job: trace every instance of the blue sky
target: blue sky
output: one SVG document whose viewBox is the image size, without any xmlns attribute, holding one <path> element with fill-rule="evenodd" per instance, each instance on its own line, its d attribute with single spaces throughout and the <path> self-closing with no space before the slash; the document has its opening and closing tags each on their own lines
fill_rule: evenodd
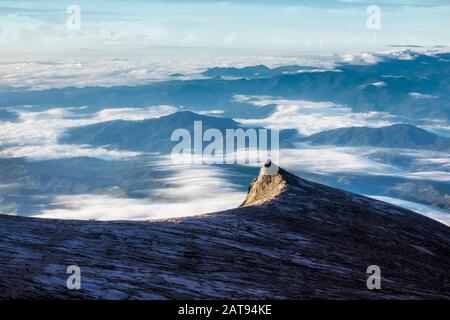
<svg viewBox="0 0 450 320">
<path fill-rule="evenodd" d="M 111 0 L 33 1 L 0 1 L 0 59 L 28 59 L 48 57 L 77 57 L 81 55 L 112 57 L 124 57 L 148 54 L 155 51 L 162 53 L 169 48 L 185 48 L 187 53 L 192 48 L 206 52 L 212 48 L 221 52 L 286 54 L 352 52 L 386 49 L 389 45 L 406 44 L 429 46 L 450 45 L 450 2 L 446 0 L 402 0 L 380 1 L 351 0 L 293 1 L 286 0 L 276 1 L 255 0 L 237 1 L 208 1 L 204 0 L 186 1 L 160 1 L 142 0 L 120 1 Z M 369 16 L 366 10 L 369 5 L 378 5 L 381 10 L 381 30 L 368 30 L 366 23 Z M 66 11 L 68 6 L 74 4 L 81 9 L 81 30 L 69 30 L 66 25 L 69 15 Z"/>
</svg>

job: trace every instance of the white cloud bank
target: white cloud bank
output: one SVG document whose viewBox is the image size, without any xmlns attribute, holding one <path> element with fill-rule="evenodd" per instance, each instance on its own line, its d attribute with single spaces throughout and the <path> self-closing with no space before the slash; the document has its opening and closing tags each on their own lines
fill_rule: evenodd
<svg viewBox="0 0 450 320">
<path fill-rule="evenodd" d="M 149 198 L 143 199 L 135 199 L 105 195 L 88 194 L 55 196 L 52 205 L 59 208 L 53 209 L 46 209 L 33 216 L 42 218 L 75 219 L 88 220 L 92 219 L 101 220 L 150 220 L 189 216 L 224 210 L 239 206 L 245 200 L 245 192 L 236 191 L 236 186 L 226 180 L 226 172 L 220 169 L 207 166 L 192 165 L 175 167 L 168 165 L 166 160 L 160 164 L 166 169 L 176 169 L 176 174 L 169 179 L 165 179 L 163 183 L 169 183 L 169 187 L 149 191 Z"/>
<path fill-rule="evenodd" d="M 402 170 L 393 166 L 374 161 L 367 158 L 367 149 L 344 147 L 311 147 L 306 145 L 302 145 L 297 149 L 282 149 L 280 157 L 281 165 L 287 168 L 294 168 L 298 170 L 319 174 L 332 174 L 336 173 L 359 174 L 379 175 L 394 174 L 400 174 Z"/>
<path fill-rule="evenodd" d="M 173 165 L 167 157 L 161 157 L 159 170 L 175 170 L 175 174 L 169 178 L 161 181 L 163 188 L 149 190 L 146 198 L 138 199 L 99 194 L 61 195 L 53 197 L 50 209 L 45 209 L 33 216 L 41 218 L 114 220 L 150 220 L 189 216 L 202 214 L 234 208 L 241 204 L 245 198 L 245 191 L 238 191 L 237 186 L 227 180 L 229 172 L 225 169 L 204 165 Z M 283 150 L 281 158 L 282 166 L 289 170 L 294 168 L 301 171 L 328 174 L 338 173 L 383 175 L 405 177 L 405 172 L 398 168 L 366 159 L 362 150 L 358 152 L 349 148 L 315 148 L 313 149 Z M 450 225 L 449 215 L 442 210 L 432 208 L 425 205 L 393 198 L 373 196 L 374 198 L 400 206 L 420 213 Z"/>
<path fill-rule="evenodd" d="M 203 78 L 200 73 L 210 68 L 219 67 L 243 67 L 263 64 L 269 67 L 275 67 L 283 65 L 291 65 L 314 66 L 328 70 L 334 66 L 333 58 L 325 57 L 272 56 L 268 55 L 256 56 L 203 56 L 193 55 L 184 56 L 160 55 L 156 54 L 144 59 L 140 58 L 124 59 L 89 59 L 41 61 L 18 61 L 0 62 L 0 86 L 23 87 L 37 89 L 62 88 L 70 86 L 80 87 L 91 86 L 99 86 L 108 87 L 122 85 L 140 85 L 160 81 L 171 80 L 173 74 L 183 75 L 176 79 L 194 79 Z"/>
<path fill-rule="evenodd" d="M 376 52 L 364 52 L 353 54 L 343 54 L 341 57 L 342 62 L 359 65 L 375 64 L 383 61 L 392 59 L 399 60 L 412 60 L 416 58 L 420 55 L 425 55 L 432 56 L 442 52 L 446 52 L 446 49 L 442 49 L 432 48 L 434 49 L 416 47 L 414 50 L 405 48 L 394 49 Z"/>
<path fill-rule="evenodd" d="M 355 147 L 311 146 L 307 144 L 299 144 L 296 149 L 282 149 L 280 152 L 280 165 L 286 169 L 297 170 L 317 174 L 325 175 L 344 174 L 382 176 L 396 177 L 414 180 L 434 181 L 443 182 L 450 182 L 449 159 L 450 155 L 435 152 L 399 149 L 388 149 L 365 147 Z M 412 165 L 406 168 L 370 159 L 370 155 L 380 151 L 387 154 L 394 155 L 404 155 L 411 157 Z"/>
<path fill-rule="evenodd" d="M 321 131 L 335 129 L 344 127 L 361 126 L 378 127 L 387 126 L 396 123 L 394 116 L 386 113 L 376 112 L 358 113 L 352 112 L 350 108 L 330 102 L 315 102 L 300 100 L 292 100 L 266 96 L 249 96 L 240 95 L 233 97 L 236 101 L 249 103 L 257 107 L 273 104 L 276 104 L 276 111 L 265 119 L 238 119 L 239 122 L 250 125 L 257 125 L 266 127 L 272 129 L 297 129 L 300 134 L 307 135 L 313 134 Z"/>
</svg>

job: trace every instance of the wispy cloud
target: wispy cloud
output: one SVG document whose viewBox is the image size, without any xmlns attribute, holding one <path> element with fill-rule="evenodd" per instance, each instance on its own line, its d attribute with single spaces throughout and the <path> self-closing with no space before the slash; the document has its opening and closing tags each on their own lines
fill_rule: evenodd
<svg viewBox="0 0 450 320">
<path fill-rule="evenodd" d="M 404 171 L 394 166 L 371 160 L 367 156 L 367 149 L 344 147 L 313 147 L 306 145 L 299 145 L 297 149 L 282 149 L 280 157 L 280 161 L 283 167 L 319 174 L 324 174 L 345 173 L 349 174 L 374 175 L 399 174 Z"/>
<path fill-rule="evenodd" d="M 440 97 L 434 95 L 426 94 L 415 92 L 410 92 L 409 95 L 410 96 L 417 99 L 436 99 Z"/>
<path fill-rule="evenodd" d="M 396 177 L 414 180 L 420 180 L 444 182 L 450 182 L 449 161 L 449 154 L 445 154 L 426 151 L 419 151 L 396 149 L 386 149 L 366 147 L 332 147 L 328 146 L 316 147 L 305 144 L 297 145 L 297 149 L 282 149 L 280 153 L 280 162 L 282 166 L 291 169 L 323 175 L 343 174 L 360 175 L 364 176 L 368 175 Z M 411 159 L 411 165 L 407 167 L 401 167 L 398 165 L 385 163 L 372 159 L 371 155 L 378 152 L 381 152 L 389 157 L 402 155 Z"/>
<path fill-rule="evenodd" d="M 263 119 L 239 119 L 240 122 L 251 125 L 258 125 L 273 129 L 285 129 L 289 128 L 296 129 L 303 135 L 308 135 L 322 131 L 327 130 L 345 127 L 359 126 L 380 127 L 390 125 L 395 123 L 395 117 L 386 113 L 376 112 L 358 113 L 352 112 L 350 108 L 329 102 L 315 102 L 299 100 L 291 100 L 274 97 L 260 96 L 236 96 L 235 99 L 241 102 L 246 102 L 258 106 L 276 104 L 276 111 L 268 117 Z"/>
<path fill-rule="evenodd" d="M 45 145 L 39 145 L 17 146 L 0 149 L 0 157 L 24 157 L 36 160 L 40 160 L 57 159 L 77 157 L 90 157 L 108 160 L 119 160 L 131 158 L 140 155 L 140 153 L 128 151 L 116 150 L 108 150 L 104 148 L 93 148 L 87 145 L 77 145 L 55 144 L 49 144 Z"/>
</svg>

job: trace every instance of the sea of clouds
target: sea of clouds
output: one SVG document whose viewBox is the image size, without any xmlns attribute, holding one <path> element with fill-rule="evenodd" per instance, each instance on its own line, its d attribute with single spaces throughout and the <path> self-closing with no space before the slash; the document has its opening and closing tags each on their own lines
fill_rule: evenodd
<svg viewBox="0 0 450 320">
<path fill-rule="evenodd" d="M 339 57 L 334 56 L 318 61 L 293 57 L 245 57 L 189 60 L 183 61 L 179 59 L 133 60 L 123 59 L 70 61 L 56 62 L 16 61 L 0 63 L 0 87 L 24 87 L 36 89 L 97 85 L 101 86 L 130 85 L 170 79 L 173 73 L 183 74 L 182 78 L 196 78 L 203 71 L 210 67 L 219 66 L 225 67 L 234 66 L 240 67 L 262 63 L 271 66 L 294 64 L 315 66 L 329 69 L 337 61 L 361 64 L 376 63 L 387 57 L 397 56 L 401 59 L 414 59 L 414 53 L 402 50 L 384 54 L 364 54 Z M 161 166 L 176 173 L 170 179 L 170 187 L 150 190 L 148 200 L 100 194 L 62 195 L 50 195 L 52 206 L 34 214 L 39 217 L 52 218 L 113 220 L 121 219 L 144 220 L 186 216 L 223 210 L 237 206 L 245 199 L 245 193 L 231 182 L 228 171 L 213 166 L 199 165 L 184 166 L 171 164 L 168 159 L 161 158 Z M 34 111 L 25 107 L 9 110 L 17 113 L 18 121 L 0 122 L 0 157 L 24 157 L 31 160 L 44 160 L 85 156 L 111 160 L 124 160 L 138 156 L 138 152 L 97 148 L 86 145 L 65 145 L 58 142 L 59 137 L 69 128 L 114 120 L 141 120 L 159 117 L 179 111 L 175 106 L 150 106 L 146 108 L 125 108 L 105 109 L 92 114 L 81 112 L 80 108 L 56 108 L 43 111 Z M 295 149 L 283 149 L 280 155 L 280 163 L 283 167 L 322 175 L 347 174 L 394 176 L 417 180 L 450 181 L 450 155 L 422 150 L 382 150 L 386 152 L 408 153 L 417 164 L 407 169 L 372 159 L 369 155 L 380 150 L 373 148 L 343 148 L 327 146 L 319 147 L 302 145 Z M 270 104 L 276 104 L 276 111 L 264 119 L 236 119 L 244 124 L 262 126 L 275 129 L 297 129 L 300 134 L 307 135 L 326 130 L 354 126 L 380 127 L 400 122 L 398 117 L 382 112 L 355 113 L 347 107 L 330 102 L 315 102 L 263 96 L 234 96 L 235 101 L 246 102 L 256 108 Z M 447 223 L 441 212 L 430 207 L 391 198 L 379 199 L 406 207 Z M 436 120 L 422 125 L 426 129 L 446 130 L 449 125 Z M 222 110 L 204 110 L 203 114 L 220 116 Z M 433 99 L 415 94 L 416 98 Z M 382 85 L 380 82 L 366 85 Z"/>
<path fill-rule="evenodd" d="M 0 62 L 0 87 L 32 88 L 36 90 L 53 88 L 99 86 L 139 85 L 154 82 L 175 79 L 172 75 L 176 74 L 178 79 L 196 79 L 203 78 L 200 74 L 210 68 L 219 67 L 234 67 L 239 68 L 264 64 L 271 68 L 280 66 L 293 65 L 314 67 L 318 69 L 303 70 L 298 72 L 311 72 L 334 71 L 339 72 L 338 65 L 343 62 L 353 64 L 374 64 L 387 59 L 395 59 L 412 60 L 420 54 L 432 55 L 446 50 L 417 48 L 413 51 L 409 49 L 398 49 L 376 52 L 352 54 L 321 54 L 296 56 L 292 55 L 262 55 L 210 54 L 206 56 L 198 53 L 186 55 L 180 48 L 181 54 L 162 54 L 157 51 L 143 57 L 111 58 L 90 58 L 38 60 L 4 59 Z"/>
<path fill-rule="evenodd" d="M 158 162 L 151 165 L 160 165 L 163 170 L 169 170 L 172 174 L 170 178 L 164 180 L 164 184 L 170 184 L 166 188 L 148 190 L 148 196 L 144 199 L 137 199 L 125 197 L 95 194 L 65 195 L 52 196 L 52 208 L 43 210 L 33 216 L 43 218 L 98 220 L 149 220 L 173 218 L 204 214 L 234 208 L 240 205 L 245 199 L 246 193 L 240 190 L 238 186 L 230 182 L 227 177 L 230 173 L 221 168 L 199 165 L 173 165 L 167 157 L 161 157 Z"/>
<path fill-rule="evenodd" d="M 187 57 L 153 55 L 145 58 L 121 59 L 89 59 L 41 61 L 6 61 L 0 62 L 0 87 L 29 88 L 36 90 L 48 89 L 53 88 L 97 86 L 107 87 L 125 85 L 137 85 L 174 79 L 173 75 L 178 75 L 174 78 L 182 80 L 203 78 L 201 73 L 212 67 L 243 67 L 263 64 L 269 67 L 275 67 L 285 65 L 315 66 L 329 69 L 333 67 L 335 62 L 335 57 L 326 56 L 322 57 L 257 56 L 227 56 L 211 57 L 193 56 Z"/>
</svg>

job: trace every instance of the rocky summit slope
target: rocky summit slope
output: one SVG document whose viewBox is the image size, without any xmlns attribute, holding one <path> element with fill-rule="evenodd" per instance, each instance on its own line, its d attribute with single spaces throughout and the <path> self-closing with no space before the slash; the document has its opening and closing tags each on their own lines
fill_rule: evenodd
<svg viewBox="0 0 450 320">
<path fill-rule="evenodd" d="M 392 299 L 450 298 L 450 228 L 426 217 L 382 202 L 303 180 L 281 169 L 276 173 L 267 172 L 275 166 L 268 161 L 250 187 L 248 197 L 241 208 L 193 217 L 153 222 L 106 222 L 43 220 L 11 216 L 0 216 L 0 298 L 88 298 L 134 299 L 277 298 L 307 299 L 312 298 L 339 299 L 345 298 Z M 381 270 L 381 290 L 369 290 L 366 285 L 367 269 L 371 265 L 378 265 Z M 81 269 L 81 290 L 68 290 L 66 268 L 71 265 L 78 265 Z"/>
</svg>

